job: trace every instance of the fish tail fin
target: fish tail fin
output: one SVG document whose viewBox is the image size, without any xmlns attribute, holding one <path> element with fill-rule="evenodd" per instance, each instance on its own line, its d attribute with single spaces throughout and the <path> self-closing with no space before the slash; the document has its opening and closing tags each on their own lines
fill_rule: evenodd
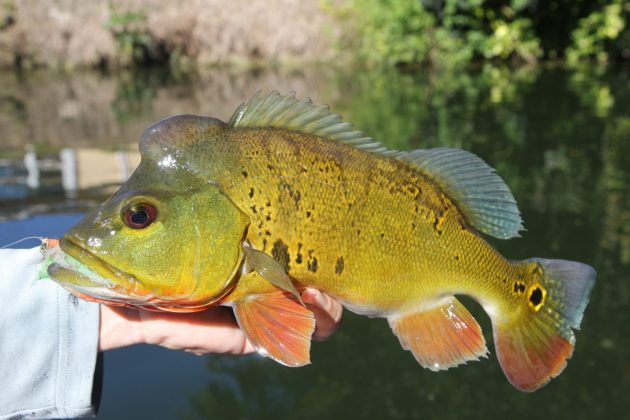
<svg viewBox="0 0 630 420">
<path fill-rule="evenodd" d="M 505 313 L 495 313 L 492 317 L 495 345 L 498 359 L 507 378 L 519 390 L 530 392 L 536 390 L 561 373 L 572 354 L 575 341 L 573 329 L 578 329 L 596 276 L 595 270 L 590 266 L 573 261 L 532 258 L 521 262 L 533 280 L 527 284 L 516 282 L 514 286 L 515 293 L 521 295 L 523 304 L 516 310 Z"/>
</svg>

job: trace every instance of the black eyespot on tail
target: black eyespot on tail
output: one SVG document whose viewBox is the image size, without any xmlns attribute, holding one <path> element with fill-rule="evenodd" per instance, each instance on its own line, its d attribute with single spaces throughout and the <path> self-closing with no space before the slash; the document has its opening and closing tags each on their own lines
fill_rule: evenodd
<svg viewBox="0 0 630 420">
<path fill-rule="evenodd" d="M 529 298 L 530 302 L 535 306 L 537 306 L 541 303 L 543 298 L 543 294 L 540 288 L 536 286 L 532 291 Z"/>
</svg>

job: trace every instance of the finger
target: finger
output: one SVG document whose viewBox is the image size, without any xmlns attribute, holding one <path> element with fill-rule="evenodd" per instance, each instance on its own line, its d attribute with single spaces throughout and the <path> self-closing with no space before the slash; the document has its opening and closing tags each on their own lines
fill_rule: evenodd
<svg viewBox="0 0 630 420">
<path fill-rule="evenodd" d="M 310 310 L 314 313 L 316 320 L 316 329 L 313 335 L 314 340 L 323 341 L 329 338 L 336 330 L 340 324 L 343 308 L 339 302 L 316 289 L 308 288 L 302 292 L 302 298 Z"/>
<path fill-rule="evenodd" d="M 214 307 L 204 311 L 192 313 L 174 313 L 139 311 L 143 334 L 147 343 L 160 345 L 168 348 L 188 351 L 196 354 L 215 353 L 221 353 L 244 354 L 256 351 L 237 324 L 230 308 Z"/>
</svg>

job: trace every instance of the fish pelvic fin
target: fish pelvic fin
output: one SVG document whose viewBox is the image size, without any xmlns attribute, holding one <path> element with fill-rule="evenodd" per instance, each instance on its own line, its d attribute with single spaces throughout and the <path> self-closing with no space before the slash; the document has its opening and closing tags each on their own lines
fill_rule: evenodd
<svg viewBox="0 0 630 420">
<path fill-rule="evenodd" d="M 416 360 L 424 367 L 434 371 L 445 370 L 458 365 L 487 356 L 487 348 L 480 327 L 474 318 L 468 311 L 453 295 L 439 301 L 427 308 L 412 312 L 392 315 L 388 319 L 390 326 L 404 349 L 411 351 Z"/>
<path fill-rule="evenodd" d="M 527 267 L 534 279 L 523 293 L 524 302 L 519 308 L 506 314 L 496 313 L 492 318 L 496 351 L 500 364 L 509 381 L 521 391 L 531 392 L 541 387 L 562 372 L 573 352 L 575 341 L 573 329 L 578 329 L 594 283 L 596 274 L 592 267 L 578 262 L 532 258 L 523 262 Z"/>
<path fill-rule="evenodd" d="M 249 295 L 244 297 L 233 304 L 235 316 L 239 325 L 244 331 L 247 337 L 259 354 L 268 357 L 286 366 L 293 367 L 300 367 L 310 363 L 310 353 L 311 337 L 315 328 L 315 321 L 314 314 L 297 301 L 291 293 L 282 290 L 278 290 L 273 292 Z"/>
</svg>

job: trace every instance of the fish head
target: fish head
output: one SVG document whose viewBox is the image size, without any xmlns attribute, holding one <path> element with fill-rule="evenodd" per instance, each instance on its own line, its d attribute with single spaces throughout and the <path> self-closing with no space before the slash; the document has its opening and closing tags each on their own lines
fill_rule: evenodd
<svg viewBox="0 0 630 420">
<path fill-rule="evenodd" d="M 110 198 L 86 216 L 66 233 L 60 241 L 62 251 L 91 271 L 87 274 L 70 266 L 55 263 L 48 267 L 49 276 L 77 295 L 93 300 L 130 306 L 173 311 L 195 311 L 215 303 L 233 288 L 243 257 L 242 243 L 250 220 L 218 187 L 194 174 L 183 164 L 164 165 L 154 159 L 145 159 L 144 155 L 141 163 L 129 180 Z"/>
</svg>

